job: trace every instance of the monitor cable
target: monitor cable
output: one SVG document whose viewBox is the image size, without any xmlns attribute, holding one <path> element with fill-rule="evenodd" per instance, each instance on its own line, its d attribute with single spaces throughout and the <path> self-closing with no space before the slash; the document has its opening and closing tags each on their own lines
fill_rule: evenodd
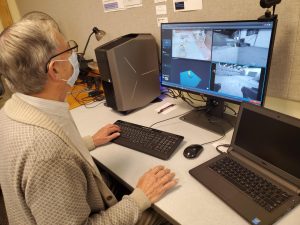
<svg viewBox="0 0 300 225">
<path fill-rule="evenodd" d="M 202 146 L 205 145 L 213 143 L 223 139 L 225 137 L 226 133 L 224 132 L 220 138 L 219 136 L 219 138 L 212 141 L 206 142 L 201 144 Z M 217 151 L 218 151 L 218 150 L 217 149 Z"/>
<path fill-rule="evenodd" d="M 176 99 L 181 96 L 180 95 L 177 90 L 177 94 L 175 90 L 169 88 L 166 90 L 169 90 L 165 93 L 168 93 L 166 95 L 172 98 Z"/>
<path fill-rule="evenodd" d="M 203 145 L 211 144 L 218 141 L 222 140 L 226 135 L 226 133 L 222 127 L 220 126 L 223 132 L 221 136 L 221 137 L 218 138 L 214 140 L 200 144 L 200 145 L 205 146 Z M 226 153 L 223 151 L 219 149 L 222 147 L 227 147 L 227 149 L 231 146 L 227 144 L 220 144 L 222 145 L 218 145 L 216 148 L 217 151 L 221 154 Z"/>
<path fill-rule="evenodd" d="M 154 123 L 149 126 L 150 128 L 159 123 L 160 123 L 173 119 L 187 114 L 191 112 L 189 111 L 184 113 L 183 113 L 176 116 L 165 119 Z M 196 108 L 196 110 L 201 111 L 199 110 L 204 110 L 204 108 Z"/>
<path fill-rule="evenodd" d="M 175 90 L 171 89 L 168 88 L 168 92 L 166 92 L 166 95 L 170 97 L 175 99 L 180 98 L 189 105 L 194 108 L 198 108 L 198 106 L 195 106 L 193 101 L 189 98 L 186 98 L 183 93 L 183 92 L 179 90 Z"/>
<path fill-rule="evenodd" d="M 155 125 L 159 123 L 160 123 L 173 119 L 184 115 L 190 112 L 186 112 L 181 114 L 180 114 L 176 116 L 165 119 L 160 121 L 156 122 L 149 126 L 151 128 Z"/>
<path fill-rule="evenodd" d="M 197 99 L 191 96 L 189 92 L 186 92 L 186 93 L 189 97 L 191 99 L 195 101 L 206 102 L 208 102 L 204 99 L 203 95 L 200 95 L 201 99 Z"/>
</svg>

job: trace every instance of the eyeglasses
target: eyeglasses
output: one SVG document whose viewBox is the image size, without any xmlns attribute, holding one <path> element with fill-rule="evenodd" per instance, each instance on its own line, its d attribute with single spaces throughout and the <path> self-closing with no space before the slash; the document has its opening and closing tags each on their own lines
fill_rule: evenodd
<svg viewBox="0 0 300 225">
<path fill-rule="evenodd" d="M 47 62 L 46 66 L 46 70 L 45 70 L 47 74 L 49 67 L 49 65 L 52 59 L 60 55 L 70 51 L 77 53 L 78 51 L 78 45 L 74 40 L 70 40 L 66 43 L 68 43 L 69 48 L 65 50 L 64 51 L 57 54 L 49 58 L 49 60 Z"/>
</svg>

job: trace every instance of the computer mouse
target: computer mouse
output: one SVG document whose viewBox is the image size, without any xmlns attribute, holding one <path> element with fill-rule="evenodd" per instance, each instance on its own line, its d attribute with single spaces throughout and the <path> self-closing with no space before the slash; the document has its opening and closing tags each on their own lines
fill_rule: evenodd
<svg viewBox="0 0 300 225">
<path fill-rule="evenodd" d="M 191 145 L 185 148 L 183 154 L 185 157 L 190 159 L 198 157 L 203 150 L 203 146 L 198 144 L 195 144 Z"/>
</svg>

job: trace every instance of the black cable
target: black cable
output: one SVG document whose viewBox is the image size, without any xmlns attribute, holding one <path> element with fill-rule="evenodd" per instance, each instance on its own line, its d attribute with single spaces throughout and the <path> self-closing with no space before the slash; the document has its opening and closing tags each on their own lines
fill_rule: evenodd
<svg viewBox="0 0 300 225">
<path fill-rule="evenodd" d="M 198 99 L 196 99 L 190 96 L 191 95 L 187 92 L 185 92 L 190 97 L 188 98 L 184 96 L 184 92 L 180 91 L 179 89 L 178 91 L 178 97 L 179 97 L 185 102 L 189 105 L 194 108 L 198 108 L 200 106 L 195 106 L 193 101 L 192 100 L 200 101 L 202 102 L 206 102 L 203 98 L 203 101 Z M 204 97 L 202 96 L 201 96 L 202 98 Z"/>
<path fill-rule="evenodd" d="M 171 89 L 168 88 L 168 93 L 170 94 L 167 94 L 169 97 L 177 99 L 179 97 L 179 93 L 175 93 L 175 90 Z"/>
<path fill-rule="evenodd" d="M 222 139 L 227 135 L 225 134 L 227 133 L 223 132 L 222 136 L 219 138 L 212 141 L 206 142 L 201 144 L 202 146 L 205 145 L 213 143 L 218 141 Z"/>
<path fill-rule="evenodd" d="M 154 123 L 149 126 L 151 128 L 155 125 L 159 123 L 160 123 L 176 118 L 187 114 L 191 112 L 187 112 L 176 116 L 165 119 Z M 222 136 L 219 138 L 212 141 L 206 142 L 201 144 L 202 146 L 205 145 L 216 142 L 222 139 L 226 136 L 226 133 L 222 127 L 220 126 L 223 132 Z M 215 149 L 220 153 L 225 153 L 223 152 L 217 148 Z M 204 107 L 200 108 L 196 109 L 198 110 L 203 110 L 206 108 Z M 228 145 L 227 144 L 216 146 L 219 147 L 223 146 L 225 147 Z M 230 146 L 229 144 L 228 148 Z"/>
<path fill-rule="evenodd" d="M 235 114 L 233 115 L 237 115 L 237 112 L 232 108 L 226 104 L 225 107 L 225 111 L 227 107 L 229 109 Z"/>
<path fill-rule="evenodd" d="M 190 106 L 194 108 L 198 108 L 200 106 L 195 106 L 193 101 L 191 99 L 198 101 L 202 101 L 202 100 L 192 98 L 189 94 L 189 93 L 186 92 L 190 98 L 186 98 L 181 90 L 175 90 L 168 88 L 168 93 L 170 94 L 165 94 L 171 98 L 176 98 L 174 99 L 180 98 Z M 204 99 L 203 100 L 203 102 L 207 102 Z M 204 97 L 202 96 L 201 96 L 202 98 Z"/>
<path fill-rule="evenodd" d="M 206 102 L 204 99 L 205 98 L 201 95 L 199 96 L 203 99 L 198 99 L 194 98 L 189 94 L 191 93 L 186 92 L 186 93 L 189 97 L 190 98 L 193 100 L 197 101 Z"/>
<path fill-rule="evenodd" d="M 76 96 L 72 95 L 74 94 L 74 90 L 75 86 L 73 86 L 73 87 L 70 94 L 71 94 L 71 95 L 75 100 L 78 104 L 82 105 L 77 98 L 79 94 L 85 91 L 85 90 L 78 91 L 77 95 Z"/>
<path fill-rule="evenodd" d="M 212 141 L 211 141 L 201 144 L 202 146 L 205 145 L 216 142 L 222 139 L 226 136 L 226 133 L 222 126 L 219 125 L 220 129 L 221 127 L 222 133 L 223 133 L 221 137 Z M 209 122 L 213 123 L 215 122 L 211 121 Z M 219 152 L 220 152 L 218 148 L 217 150 Z M 225 122 L 229 123 L 231 125 L 228 121 Z M 215 125 L 219 126 L 216 124 L 215 124 Z"/>
<path fill-rule="evenodd" d="M 159 123 L 163 122 L 176 118 L 184 115 L 190 112 L 186 112 L 184 113 L 179 115 L 169 118 L 156 122 L 149 126 L 150 128 Z"/>
<path fill-rule="evenodd" d="M 103 100 L 101 101 L 100 101 L 97 105 L 89 107 L 88 105 L 92 105 L 90 104 L 97 102 L 95 101 L 93 102 L 88 104 L 84 104 L 85 108 L 93 108 L 97 107 L 97 106 L 105 103 L 107 101 Z"/>
<path fill-rule="evenodd" d="M 188 99 L 190 98 L 186 98 L 183 94 L 182 91 L 178 90 L 168 89 L 168 94 L 165 94 L 168 96 L 175 99 L 180 98 L 189 105 L 194 108 L 198 108 L 198 106 L 195 106 L 193 101 L 190 99 L 192 99 L 194 98 Z M 202 100 L 198 100 L 196 101 L 200 101 Z M 177 90 L 177 94 L 176 92 Z"/>
<path fill-rule="evenodd" d="M 181 96 L 181 99 L 189 105 L 194 108 L 195 108 L 194 104 L 193 106 L 194 102 L 191 102 L 193 101 L 189 99 L 184 97 L 185 96 Z"/>
<path fill-rule="evenodd" d="M 182 114 L 169 118 L 156 122 L 149 126 L 150 127 L 152 127 L 157 124 L 163 122 L 168 121 L 168 120 L 176 118 L 187 114 L 191 112 L 189 111 L 187 112 L 186 112 Z M 200 111 L 206 109 L 202 107 L 197 107 L 199 108 L 195 108 L 195 110 Z"/>
<path fill-rule="evenodd" d="M 179 94 L 180 92 L 180 98 L 184 101 L 188 103 L 189 101 L 190 104 L 194 104 L 194 102 L 190 99 L 185 97 L 183 92 L 180 91 Z"/>
<path fill-rule="evenodd" d="M 79 94 L 84 93 L 82 92 L 86 92 L 86 90 L 84 90 L 78 91 L 76 96 L 74 96 L 74 90 L 75 86 L 74 86 L 71 91 L 71 95 L 79 105 L 84 106 L 87 108 L 94 108 L 99 105 L 103 103 L 104 102 L 101 102 L 98 104 L 92 107 L 88 107 L 88 105 L 90 105 L 100 100 L 97 98 L 100 96 L 96 96 L 90 97 L 92 96 L 87 96 L 83 98 L 80 101 L 78 98 Z M 104 99 L 102 97 L 102 99 L 100 101 Z"/>
</svg>

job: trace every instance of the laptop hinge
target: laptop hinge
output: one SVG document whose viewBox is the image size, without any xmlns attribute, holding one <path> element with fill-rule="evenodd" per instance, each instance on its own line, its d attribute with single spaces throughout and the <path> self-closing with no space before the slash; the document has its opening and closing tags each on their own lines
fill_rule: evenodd
<svg viewBox="0 0 300 225">
<path fill-rule="evenodd" d="M 258 171 L 281 185 L 289 190 L 296 193 L 300 196 L 300 191 L 299 187 L 298 187 L 284 179 L 279 176 L 278 176 L 254 162 L 248 159 L 232 149 L 231 149 L 227 151 L 229 152 L 227 153 L 234 157 Z"/>
</svg>

